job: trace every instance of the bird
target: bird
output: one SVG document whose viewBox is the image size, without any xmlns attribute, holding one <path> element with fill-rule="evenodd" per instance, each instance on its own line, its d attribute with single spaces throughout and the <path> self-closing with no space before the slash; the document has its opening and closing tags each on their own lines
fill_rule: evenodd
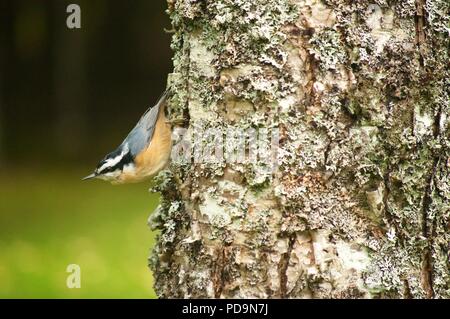
<svg viewBox="0 0 450 319">
<path fill-rule="evenodd" d="M 171 125 L 166 119 L 164 110 L 168 93 L 167 89 L 158 100 L 156 104 L 148 108 L 135 126 L 119 146 L 113 151 L 105 156 L 99 163 L 93 173 L 83 178 L 82 180 L 87 180 L 95 178 L 107 181 L 113 184 L 120 184 L 140 182 L 150 178 L 166 167 L 167 163 L 169 162 L 172 145 L 171 130 Z"/>
</svg>

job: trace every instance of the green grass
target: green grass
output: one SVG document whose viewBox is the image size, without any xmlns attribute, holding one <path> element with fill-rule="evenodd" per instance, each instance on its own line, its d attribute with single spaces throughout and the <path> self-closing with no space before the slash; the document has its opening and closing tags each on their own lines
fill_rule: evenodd
<svg viewBox="0 0 450 319">
<path fill-rule="evenodd" d="M 116 186 L 100 181 L 81 182 L 80 178 L 85 172 L 80 171 L 67 173 L 50 171 L 31 175 L 25 172 L 0 173 L 0 298 L 155 298 L 151 273 L 147 266 L 147 259 L 154 242 L 154 235 L 147 226 L 147 218 L 159 202 L 158 195 L 148 193 L 149 183 Z M 66 268 L 70 264 L 78 264 L 81 268 L 81 289 L 69 289 L 66 284 L 67 276 Z"/>
</svg>

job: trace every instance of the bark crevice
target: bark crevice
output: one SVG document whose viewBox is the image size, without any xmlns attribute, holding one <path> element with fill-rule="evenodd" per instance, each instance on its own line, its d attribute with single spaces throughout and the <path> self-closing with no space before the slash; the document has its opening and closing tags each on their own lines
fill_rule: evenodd
<svg viewBox="0 0 450 319">
<path fill-rule="evenodd" d="M 292 252 L 296 237 L 296 234 L 293 234 L 288 237 L 288 244 L 287 251 L 281 256 L 278 267 L 279 272 L 280 284 L 280 290 L 279 292 L 280 298 L 287 298 L 288 296 L 287 288 L 288 280 L 287 272 Z"/>
<path fill-rule="evenodd" d="M 215 265 L 212 278 L 213 279 L 214 293 L 215 298 L 220 298 L 224 287 L 225 281 L 225 268 L 228 261 L 226 257 L 226 250 L 225 248 L 221 248 L 218 252 L 218 257 L 216 261 L 215 260 Z"/>
<path fill-rule="evenodd" d="M 428 245 L 424 252 L 423 271 L 424 283 L 424 287 L 427 292 L 427 298 L 434 298 L 433 279 L 433 258 L 432 253 L 434 241 L 435 233 L 436 216 L 430 221 L 429 215 L 433 199 L 433 191 L 437 169 L 441 159 L 441 154 L 434 154 L 433 159 L 433 163 L 428 178 L 423 200 L 422 223 L 422 228 L 423 236 L 427 239 Z M 440 128 L 442 107 L 439 107 L 433 123 L 433 136 L 436 141 L 440 138 Z"/>
<path fill-rule="evenodd" d="M 424 65 L 423 50 L 423 46 L 425 42 L 425 24 L 426 22 L 424 6 L 425 4 L 425 0 L 416 0 L 416 11 L 415 18 L 416 40 L 416 44 L 418 47 L 420 55 L 419 60 L 419 62 L 422 68 Z"/>
<path fill-rule="evenodd" d="M 433 287 L 433 277 L 432 279 L 433 265 L 432 254 L 431 254 L 433 243 L 433 237 L 431 227 L 429 226 L 428 217 L 430 208 L 432 201 L 432 190 L 434 178 L 438 162 L 438 158 L 436 158 L 431 169 L 431 172 L 428 178 L 423 201 L 422 219 L 422 234 L 427 240 L 428 247 L 426 247 L 424 251 L 422 275 L 424 288 L 427 293 L 427 298 L 433 298 L 434 294 Z"/>
</svg>

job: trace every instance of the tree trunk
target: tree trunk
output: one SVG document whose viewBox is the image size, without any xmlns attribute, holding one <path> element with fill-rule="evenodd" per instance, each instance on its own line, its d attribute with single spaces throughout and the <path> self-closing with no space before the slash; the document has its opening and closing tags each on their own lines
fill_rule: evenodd
<svg viewBox="0 0 450 319">
<path fill-rule="evenodd" d="M 174 122 L 185 122 L 174 131 L 184 133 L 184 161 L 174 155 L 170 168 L 159 175 L 156 190 L 162 193 L 161 205 L 152 217 L 151 225 L 161 231 L 150 261 L 154 272 L 156 293 L 163 298 L 431 298 L 450 298 L 449 245 L 450 206 L 449 71 L 449 4 L 447 0 L 372 1 L 328 0 L 229 0 L 197 1 L 168 0 L 173 27 L 174 72 L 168 77 L 171 96 L 167 111 Z M 261 144 L 247 138 L 244 161 L 208 161 L 200 156 L 209 138 L 196 132 L 209 129 L 220 133 L 218 141 L 231 129 L 249 137 L 248 131 L 267 129 L 277 133 L 276 169 L 268 171 L 264 151 L 255 158 L 251 148 Z"/>
</svg>

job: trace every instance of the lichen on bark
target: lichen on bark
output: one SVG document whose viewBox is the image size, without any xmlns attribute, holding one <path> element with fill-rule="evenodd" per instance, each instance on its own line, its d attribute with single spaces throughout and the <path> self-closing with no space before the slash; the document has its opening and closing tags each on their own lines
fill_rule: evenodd
<svg viewBox="0 0 450 319">
<path fill-rule="evenodd" d="M 245 160 L 241 162 L 172 162 L 169 169 L 159 175 L 156 190 L 162 193 L 161 205 L 151 217 L 151 225 L 161 231 L 150 260 L 155 278 L 155 290 L 160 297 L 275 298 L 354 298 L 369 297 L 392 298 L 449 298 L 450 152 L 449 131 L 449 3 L 443 0 L 390 1 L 308 0 L 168 0 L 168 9 L 175 31 L 172 42 L 174 71 L 169 77 L 170 97 L 167 113 L 184 130 L 193 147 L 201 147 L 206 142 L 194 137 L 196 128 L 243 131 L 258 128 L 276 129 L 280 132 L 277 171 L 269 174 L 261 161 Z"/>
</svg>

